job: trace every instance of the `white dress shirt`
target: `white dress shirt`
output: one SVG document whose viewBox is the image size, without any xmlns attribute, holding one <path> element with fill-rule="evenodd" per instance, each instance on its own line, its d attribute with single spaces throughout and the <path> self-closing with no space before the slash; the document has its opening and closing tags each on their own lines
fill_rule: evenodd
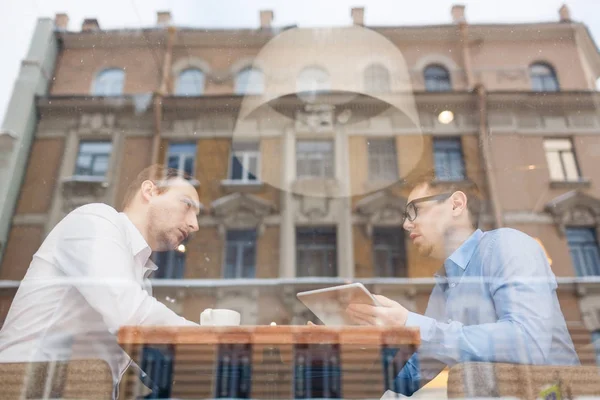
<svg viewBox="0 0 600 400">
<path fill-rule="evenodd" d="M 149 259 L 152 251 L 139 231 L 126 215 L 105 204 L 89 204 L 72 211 L 52 230 L 36 253 L 16 294 L 0 334 L 0 362 L 46 361 L 91 358 L 102 358 L 110 364 L 115 388 L 132 360 L 118 345 L 115 334 L 122 325 L 197 325 L 179 316 L 152 297 L 148 275 L 158 267 Z"/>
</svg>

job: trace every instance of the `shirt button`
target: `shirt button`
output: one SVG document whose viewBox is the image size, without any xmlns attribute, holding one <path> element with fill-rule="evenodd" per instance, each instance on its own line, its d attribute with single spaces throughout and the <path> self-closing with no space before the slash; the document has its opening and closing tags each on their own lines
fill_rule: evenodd
<svg viewBox="0 0 600 400">
<path fill-rule="evenodd" d="M 456 285 L 456 283 L 451 283 L 450 286 L 452 288 L 454 288 Z"/>
</svg>

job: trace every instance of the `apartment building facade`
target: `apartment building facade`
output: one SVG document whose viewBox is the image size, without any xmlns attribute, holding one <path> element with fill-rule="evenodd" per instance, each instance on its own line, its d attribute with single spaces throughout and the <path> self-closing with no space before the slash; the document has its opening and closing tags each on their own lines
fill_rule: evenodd
<svg viewBox="0 0 600 400">
<path fill-rule="evenodd" d="M 481 25 L 466 23 L 464 7 L 454 6 L 450 25 L 411 27 L 364 27 L 364 9 L 352 9 L 353 26 L 329 29 L 275 28 L 271 11 L 261 11 L 259 29 L 217 30 L 177 28 L 168 12 L 157 14 L 157 27 L 139 30 L 101 30 L 97 20 L 85 20 L 80 31 L 67 31 L 68 16 L 57 14 L 55 36 L 60 44 L 49 93 L 36 98 L 38 120 L 0 268 L 1 315 L 4 319 L 15 291 L 40 243 L 58 221 L 74 208 L 90 202 L 102 202 L 119 208 L 128 183 L 145 167 L 158 161 L 192 175 L 203 207 L 199 220 L 200 230 L 176 250 L 153 255 L 158 267 L 153 284 L 156 297 L 184 317 L 197 321 L 202 310 L 208 307 L 240 310 L 243 325 L 303 324 L 313 316 L 294 296 L 298 291 L 351 281 L 362 281 L 375 293 L 387 295 L 415 311 L 424 312 L 438 265 L 419 256 L 400 226 L 407 195 L 406 177 L 433 169 L 439 185 L 478 186 L 485 200 L 480 228 L 513 227 L 537 238 L 547 253 L 559 282 L 559 300 L 584 363 L 596 362 L 592 339 L 600 337 L 600 167 L 600 98 L 595 83 L 600 74 L 600 54 L 586 26 L 571 20 L 567 7 L 561 8 L 559 21 L 533 24 Z"/>
</svg>

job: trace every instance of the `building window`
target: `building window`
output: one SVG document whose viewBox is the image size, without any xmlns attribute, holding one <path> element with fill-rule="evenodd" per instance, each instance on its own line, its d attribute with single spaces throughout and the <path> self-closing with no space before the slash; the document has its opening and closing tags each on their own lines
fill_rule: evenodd
<svg viewBox="0 0 600 400">
<path fill-rule="evenodd" d="M 252 348 L 250 344 L 220 344 L 218 347 L 216 372 L 215 387 L 215 398 L 234 398 L 238 399 L 245 398 L 249 398 L 251 390 L 252 358 Z"/>
<path fill-rule="evenodd" d="M 243 182 L 254 182 L 259 180 L 259 155 L 260 155 L 258 143 L 234 143 L 232 148 L 230 168 L 229 179 L 231 180 Z"/>
<path fill-rule="evenodd" d="M 600 254 L 598 242 L 594 228 L 566 228 L 566 234 L 570 252 L 575 271 L 578 276 L 600 276 Z"/>
<path fill-rule="evenodd" d="M 188 143 L 170 143 L 169 145 L 167 159 L 169 168 L 177 169 L 182 176 L 186 174 L 193 177 L 195 168 L 194 165 L 196 154 L 196 143 L 192 142 Z"/>
<path fill-rule="evenodd" d="M 340 355 L 339 345 L 335 344 L 321 344 L 319 345 L 297 344 L 294 350 L 294 398 L 300 399 L 319 398 L 342 398 L 341 393 L 341 378 Z"/>
<path fill-rule="evenodd" d="M 365 88 L 367 92 L 378 93 L 385 93 L 390 91 L 390 75 L 388 70 L 383 65 L 375 64 L 366 68 L 364 74 L 365 84 Z"/>
<path fill-rule="evenodd" d="M 570 139 L 546 139 L 544 142 L 544 147 L 550 175 L 551 181 L 578 181 L 580 176 L 572 143 Z"/>
<path fill-rule="evenodd" d="M 335 175 L 333 166 L 334 162 L 333 145 L 333 141 L 323 141 L 301 140 L 297 142 L 296 149 L 297 173 L 297 177 L 310 177 L 331 178 Z"/>
<path fill-rule="evenodd" d="M 424 73 L 425 89 L 429 92 L 442 92 L 451 91 L 452 89 L 451 81 L 449 71 L 445 67 L 438 65 L 431 65 L 425 68 Z"/>
<path fill-rule="evenodd" d="M 153 391 L 144 398 L 153 399 L 170 398 L 173 372 L 174 348 L 172 345 L 163 345 L 165 346 L 155 345 L 150 346 L 144 345 L 142 352 L 142 359 L 140 367 L 148 377 L 142 381 Z"/>
<path fill-rule="evenodd" d="M 235 82 L 235 93 L 239 95 L 247 94 L 252 95 L 256 95 L 264 93 L 264 76 L 263 72 L 258 69 L 250 67 L 247 67 L 239 72 L 236 77 Z"/>
<path fill-rule="evenodd" d="M 320 67 L 312 66 L 303 69 L 297 77 L 297 92 L 310 92 L 329 91 L 331 87 L 330 77 L 327 71 Z"/>
<path fill-rule="evenodd" d="M 153 273 L 152 278 L 157 279 L 183 279 L 185 271 L 186 253 L 186 243 L 182 243 L 174 250 L 159 252 L 154 253 L 153 261 L 157 265 L 158 269 Z"/>
<path fill-rule="evenodd" d="M 255 278 L 256 254 L 256 243 L 257 239 L 256 230 L 231 230 L 227 232 L 226 241 L 224 279 L 247 278 Z"/>
<path fill-rule="evenodd" d="M 434 138 L 434 158 L 436 179 L 443 181 L 461 181 L 465 179 L 465 172 L 464 163 L 460 138 Z"/>
<path fill-rule="evenodd" d="M 123 92 L 125 73 L 122 69 L 114 68 L 106 69 L 98 73 L 94 82 L 92 95 L 96 96 L 121 96 Z"/>
<path fill-rule="evenodd" d="M 600 330 L 597 330 L 592 332 L 592 344 L 594 347 L 596 355 L 596 362 L 597 366 L 600 366 Z"/>
<path fill-rule="evenodd" d="M 79 145 L 79 150 L 76 163 L 75 174 L 76 176 L 89 177 L 105 177 L 108 169 L 111 150 L 112 150 L 112 143 L 105 141 L 82 141 Z"/>
<path fill-rule="evenodd" d="M 296 243 L 297 255 L 296 260 L 298 277 L 333 277 L 337 276 L 337 237 L 335 228 L 297 228 L 296 235 Z"/>
<path fill-rule="evenodd" d="M 407 277 L 405 245 L 402 227 L 397 227 L 385 228 L 381 227 L 375 228 L 373 232 L 373 249 L 375 268 L 376 273 L 378 277 Z"/>
<path fill-rule="evenodd" d="M 393 139 L 373 139 L 367 141 L 369 166 L 369 178 L 372 180 L 378 180 L 389 181 L 398 179 L 398 168 L 396 146 L 395 140 Z"/>
<path fill-rule="evenodd" d="M 186 69 L 179 74 L 175 91 L 175 95 L 180 96 L 199 96 L 203 94 L 205 82 L 205 78 L 204 74 L 201 70 L 194 68 L 189 68 L 191 69 Z"/>
<path fill-rule="evenodd" d="M 536 92 L 555 92 L 559 90 L 559 86 L 557 77 L 554 70 L 550 65 L 542 63 L 537 63 L 530 66 L 529 70 L 532 87 L 532 90 Z"/>
</svg>

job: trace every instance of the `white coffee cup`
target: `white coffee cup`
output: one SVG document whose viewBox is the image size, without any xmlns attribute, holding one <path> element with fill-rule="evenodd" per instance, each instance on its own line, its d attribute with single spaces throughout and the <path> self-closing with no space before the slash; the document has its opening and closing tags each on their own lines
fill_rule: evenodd
<svg viewBox="0 0 600 400">
<path fill-rule="evenodd" d="M 233 310 L 225 309 L 214 309 L 208 308 L 203 311 L 200 315 L 200 324 L 203 326 L 236 326 L 240 325 L 241 315 L 237 312 Z"/>
</svg>

